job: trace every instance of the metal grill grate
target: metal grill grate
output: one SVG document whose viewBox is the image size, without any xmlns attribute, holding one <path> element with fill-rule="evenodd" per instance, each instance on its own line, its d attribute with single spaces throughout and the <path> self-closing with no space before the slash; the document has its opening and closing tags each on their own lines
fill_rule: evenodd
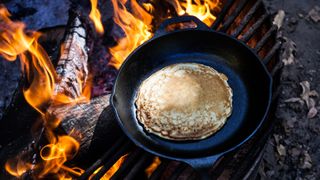
<svg viewBox="0 0 320 180">
<path fill-rule="evenodd" d="M 237 38 L 250 46 L 258 54 L 269 69 L 272 75 L 276 76 L 280 62 L 277 53 L 281 46 L 281 42 L 277 37 L 278 26 L 272 24 L 271 17 L 267 12 L 262 1 L 244 0 L 227 0 L 212 27 L 215 30 L 226 33 Z M 150 154 L 133 145 L 125 136 L 118 140 L 116 144 L 93 164 L 85 171 L 79 179 L 86 179 L 93 177 L 92 179 L 100 179 L 115 162 L 123 155 L 129 151 L 127 158 L 111 179 L 134 179 L 138 177 L 144 176 L 144 171 L 151 163 L 154 157 Z M 237 166 L 236 170 L 228 173 L 226 177 L 240 179 L 249 179 L 254 173 L 257 166 L 262 156 L 265 142 L 270 132 L 273 118 L 271 114 L 268 122 L 256 136 L 237 151 L 229 154 L 220 159 L 210 170 L 212 178 L 217 178 L 225 175 L 225 170 L 233 166 Z M 189 166 L 183 163 L 171 161 L 165 159 L 161 159 L 161 163 L 148 179 L 159 179 L 163 178 L 176 179 L 198 179 L 197 173 Z M 92 175 L 100 167 L 99 171 Z"/>
</svg>

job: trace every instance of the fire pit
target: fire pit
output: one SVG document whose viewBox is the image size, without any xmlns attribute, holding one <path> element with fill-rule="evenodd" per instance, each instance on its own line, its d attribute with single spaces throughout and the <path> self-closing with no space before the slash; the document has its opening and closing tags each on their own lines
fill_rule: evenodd
<svg viewBox="0 0 320 180">
<path fill-rule="evenodd" d="M 96 9 L 98 2 L 92 0 L 89 17 L 81 12 L 85 9 L 78 4 L 72 4 L 70 8 L 68 25 L 43 29 L 41 37 L 34 33 L 24 33 L 22 25 L 7 19 L 4 9 L 2 14 L 4 25 L 10 27 L 3 47 L 12 47 L 12 43 L 19 48 L 0 50 L 0 54 L 10 60 L 14 60 L 18 54 L 23 64 L 26 75 L 16 93 L 11 105 L 6 112 L 0 126 L 6 139 L 1 139 L 1 165 L 6 166 L 2 173 L 1 177 L 6 178 L 14 176 L 25 178 L 47 178 L 110 179 L 133 179 L 140 178 L 159 179 L 163 178 L 182 179 L 198 179 L 198 173 L 185 163 L 172 161 L 154 156 L 137 147 L 125 136 L 116 123 L 114 112 L 109 104 L 109 97 L 118 69 L 127 56 L 144 42 L 151 38 L 162 21 L 171 17 L 187 15 L 192 15 L 197 17 L 213 29 L 227 34 L 245 43 L 255 51 L 267 66 L 274 79 L 274 91 L 276 91 L 278 74 L 281 64 L 277 54 L 282 42 L 277 37 L 278 24 L 274 23 L 264 7 L 262 1 L 245 0 L 203 1 L 157 1 L 137 2 L 133 0 L 128 2 L 112 0 L 111 3 L 104 1 L 100 2 L 101 11 L 107 9 L 104 5 L 112 5 L 114 12 L 111 18 L 102 16 L 102 25 L 100 19 L 100 11 Z M 209 172 L 210 176 L 214 179 L 221 177 L 228 178 L 234 177 L 248 179 L 256 176 L 258 165 L 261 159 L 264 146 L 270 132 L 273 122 L 273 114 L 270 114 L 268 120 L 254 137 L 240 148 L 219 159 L 217 163 L 213 164 Z M 170 29 L 194 27 L 192 23 L 184 23 L 169 27 Z M 21 39 L 14 39 L 17 35 L 15 29 L 19 29 L 22 36 L 27 43 L 21 43 Z M 30 135 L 31 124 L 35 124 Z"/>
</svg>

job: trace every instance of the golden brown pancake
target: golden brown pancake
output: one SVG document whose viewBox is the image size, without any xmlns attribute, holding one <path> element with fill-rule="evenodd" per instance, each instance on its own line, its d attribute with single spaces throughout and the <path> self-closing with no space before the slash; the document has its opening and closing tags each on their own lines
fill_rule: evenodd
<svg viewBox="0 0 320 180">
<path fill-rule="evenodd" d="M 217 132 L 225 123 L 227 119 L 231 114 L 232 108 L 232 91 L 227 82 L 228 78 L 223 74 L 208 66 L 194 63 L 181 63 L 168 66 L 158 71 L 142 82 L 139 88 L 135 102 L 137 109 L 137 118 L 147 131 L 166 139 L 175 140 L 198 140 L 203 139 Z"/>
</svg>

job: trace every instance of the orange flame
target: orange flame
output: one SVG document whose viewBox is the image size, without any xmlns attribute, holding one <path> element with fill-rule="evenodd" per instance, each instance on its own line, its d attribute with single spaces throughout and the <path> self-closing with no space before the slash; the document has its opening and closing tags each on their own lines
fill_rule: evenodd
<svg viewBox="0 0 320 180">
<path fill-rule="evenodd" d="M 75 155 L 79 148 L 79 143 L 74 139 L 70 136 L 61 136 L 59 137 L 50 139 L 52 142 L 41 149 L 40 154 L 41 158 L 44 160 L 45 164 L 45 168 L 40 175 L 40 177 L 45 175 L 49 173 L 57 173 L 59 172 L 66 161 L 72 159 L 74 155 Z M 68 168 L 64 168 L 64 170 L 71 170 Z"/>
<path fill-rule="evenodd" d="M 103 25 L 101 21 L 101 15 L 99 10 L 98 9 L 98 0 L 90 0 L 91 2 L 91 11 L 89 15 L 89 17 L 92 21 L 93 22 L 97 32 L 100 34 L 103 34 L 104 33 L 104 29 Z"/>
<path fill-rule="evenodd" d="M 25 97 L 28 103 L 42 115 L 46 128 L 47 138 L 50 143 L 43 148 L 40 154 L 43 161 L 36 164 L 29 163 L 21 158 L 16 158 L 8 160 L 5 165 L 7 172 L 14 176 L 19 177 L 29 170 L 37 170 L 39 173 L 36 178 L 44 177 L 48 174 L 56 174 L 59 179 L 71 179 L 70 173 L 71 174 L 76 176 L 82 174 L 73 168 L 66 167 L 64 163 L 74 157 L 79 148 L 79 143 L 70 136 L 61 136 L 55 135 L 53 131 L 56 126 L 60 123 L 60 119 L 50 119 L 45 115 L 47 107 L 55 98 L 60 99 L 63 94 L 54 95 L 55 81 L 57 75 L 48 55 L 47 54 L 37 41 L 40 36 L 40 33 L 34 32 L 25 32 L 25 25 L 21 22 L 14 22 L 10 20 L 10 14 L 4 6 L 0 5 L 0 55 L 10 61 L 14 61 L 19 56 L 22 65 L 22 69 L 25 74 L 29 84 L 23 91 Z"/>
<path fill-rule="evenodd" d="M 109 180 L 117 171 L 123 163 L 127 157 L 128 155 L 129 154 L 124 154 L 126 155 L 121 156 L 111 168 L 102 176 L 100 180 Z M 89 180 L 90 180 L 99 172 L 102 167 L 103 166 L 99 167 L 97 170 L 96 169 L 93 173 L 89 178 Z"/>
<path fill-rule="evenodd" d="M 112 58 L 109 65 L 112 65 L 118 69 L 130 53 L 137 47 L 152 37 L 151 28 L 152 30 L 152 25 L 151 25 L 153 17 L 138 4 L 135 0 L 131 0 L 130 3 L 133 13 L 131 13 L 126 9 L 125 5 L 128 0 L 111 0 L 114 8 L 114 17 L 113 19 L 115 23 L 121 27 L 125 34 L 125 37 L 118 40 L 118 44 L 114 47 L 110 48 L 110 53 L 112 54 Z M 148 5 L 150 9 L 152 5 Z"/>
<path fill-rule="evenodd" d="M 13 61 L 19 56 L 22 63 L 23 70 L 25 71 L 27 79 L 30 81 L 30 86 L 24 90 L 24 94 L 26 99 L 29 104 L 43 114 L 44 105 L 49 102 L 53 93 L 54 85 L 55 71 L 47 54 L 43 49 L 37 42 L 37 40 L 40 36 L 40 34 L 35 32 L 31 33 L 28 35 L 24 32 L 25 26 L 22 22 L 12 22 L 9 18 L 10 15 L 6 8 L 2 6 L 0 8 L 0 21 L 1 25 L 0 44 L 0 55 L 9 60 Z"/>
<path fill-rule="evenodd" d="M 159 157 L 155 157 L 153 160 L 153 161 L 150 166 L 148 166 L 145 170 L 145 172 L 148 178 L 149 178 L 156 169 L 161 163 L 161 161 Z"/>
<path fill-rule="evenodd" d="M 29 163 L 26 163 L 17 158 L 13 159 L 10 159 L 6 162 L 5 167 L 6 171 L 13 176 L 20 178 L 21 176 L 29 170 L 33 168 L 34 165 Z"/>
<path fill-rule="evenodd" d="M 109 49 L 112 56 L 111 60 L 109 64 L 117 68 L 118 69 L 130 53 L 140 45 L 151 38 L 153 34 L 152 30 L 153 26 L 152 25 L 153 17 L 150 13 L 154 12 L 154 6 L 150 3 L 144 3 L 141 5 L 135 0 L 130 1 L 132 13 L 126 9 L 127 0 L 111 0 L 114 8 L 114 21 L 124 32 L 125 36 L 117 40 L 117 45 Z M 219 8 L 221 4 L 219 0 L 176 0 L 172 1 L 170 0 L 166 0 L 172 5 L 179 16 L 185 15 L 186 14 L 195 16 L 201 20 L 210 27 L 212 25 L 216 18 L 212 12 L 210 12 L 216 8 Z"/>
<path fill-rule="evenodd" d="M 48 104 L 57 102 L 62 103 L 75 103 L 84 99 L 71 99 L 63 94 L 54 94 L 56 75 L 55 70 L 47 54 L 37 41 L 41 33 L 33 32 L 26 33 L 24 24 L 20 22 L 14 22 L 9 19 L 10 15 L 6 8 L 0 5 L 0 55 L 10 61 L 14 61 L 19 56 L 21 61 L 23 72 L 25 73 L 30 85 L 24 89 L 24 95 L 28 103 L 34 108 L 42 114 L 47 130 L 47 137 L 50 144 L 46 145 L 41 151 L 41 157 L 44 162 L 37 164 L 32 164 L 20 159 L 14 159 L 7 161 L 5 167 L 8 172 L 14 176 L 19 177 L 29 170 L 36 170 L 40 171 L 39 178 L 44 177 L 48 174 L 56 174 L 59 179 L 72 179 L 70 175 L 79 176 L 83 173 L 83 170 L 78 168 L 71 168 L 64 165 L 65 162 L 73 158 L 77 152 L 80 144 L 70 136 L 57 136 L 53 131 L 56 126 L 60 123 L 60 119 L 50 119 L 45 115 Z M 153 34 L 152 29 L 152 25 L 153 17 L 150 13 L 154 12 L 154 7 L 149 3 L 144 3 L 141 5 L 135 0 L 130 1 L 130 12 L 126 9 L 127 0 L 112 0 L 114 11 L 114 21 L 123 31 L 125 36 L 117 40 L 119 44 L 109 49 L 112 56 L 109 64 L 118 68 L 131 52 L 143 43 L 151 38 Z M 218 0 L 185 0 L 181 1 L 175 0 L 170 2 L 175 8 L 178 15 L 190 14 L 197 17 L 208 25 L 212 24 L 216 17 L 210 12 L 220 4 Z M 98 33 L 104 33 L 100 12 L 97 8 L 98 4 L 97 0 L 91 0 L 92 8 L 89 16 L 93 22 Z M 122 156 L 115 164 L 105 175 L 103 178 L 108 179 L 117 171 L 126 157 Z M 160 163 L 160 159 L 155 159 L 151 166 L 145 170 L 149 176 Z M 88 86 L 80 87 L 83 91 L 85 97 L 89 97 L 90 91 Z"/>
<path fill-rule="evenodd" d="M 185 0 L 181 2 L 177 0 L 171 1 L 171 3 L 174 6 L 177 13 L 179 16 L 186 14 L 190 15 L 195 16 L 209 26 L 211 26 L 216 19 L 216 18 L 211 12 L 214 8 L 219 7 L 219 0 Z"/>
</svg>

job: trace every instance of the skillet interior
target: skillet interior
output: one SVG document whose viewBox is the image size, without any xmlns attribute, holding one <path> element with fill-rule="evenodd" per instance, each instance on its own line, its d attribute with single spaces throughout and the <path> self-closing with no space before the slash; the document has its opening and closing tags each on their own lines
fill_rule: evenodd
<svg viewBox="0 0 320 180">
<path fill-rule="evenodd" d="M 126 134 L 139 146 L 150 152 L 161 156 L 179 158 L 192 158 L 205 157 L 227 151 L 241 144 L 252 135 L 261 124 L 265 117 L 270 103 L 271 95 L 271 79 L 265 68 L 256 55 L 245 45 L 225 35 L 216 32 L 199 30 L 180 30 L 154 39 L 136 49 L 127 59 L 121 68 L 114 87 L 113 95 L 111 100 L 115 109 L 118 119 L 120 125 Z M 137 90 L 143 80 L 149 76 L 154 72 L 168 65 L 181 62 L 192 62 L 201 63 L 210 66 L 223 73 L 229 78 L 228 82 L 233 91 L 233 110 L 231 115 L 222 129 L 213 135 L 203 140 L 195 141 L 182 141 L 182 142 L 166 140 L 152 134 L 146 132 L 136 118 L 136 109 L 134 103 Z"/>
</svg>

